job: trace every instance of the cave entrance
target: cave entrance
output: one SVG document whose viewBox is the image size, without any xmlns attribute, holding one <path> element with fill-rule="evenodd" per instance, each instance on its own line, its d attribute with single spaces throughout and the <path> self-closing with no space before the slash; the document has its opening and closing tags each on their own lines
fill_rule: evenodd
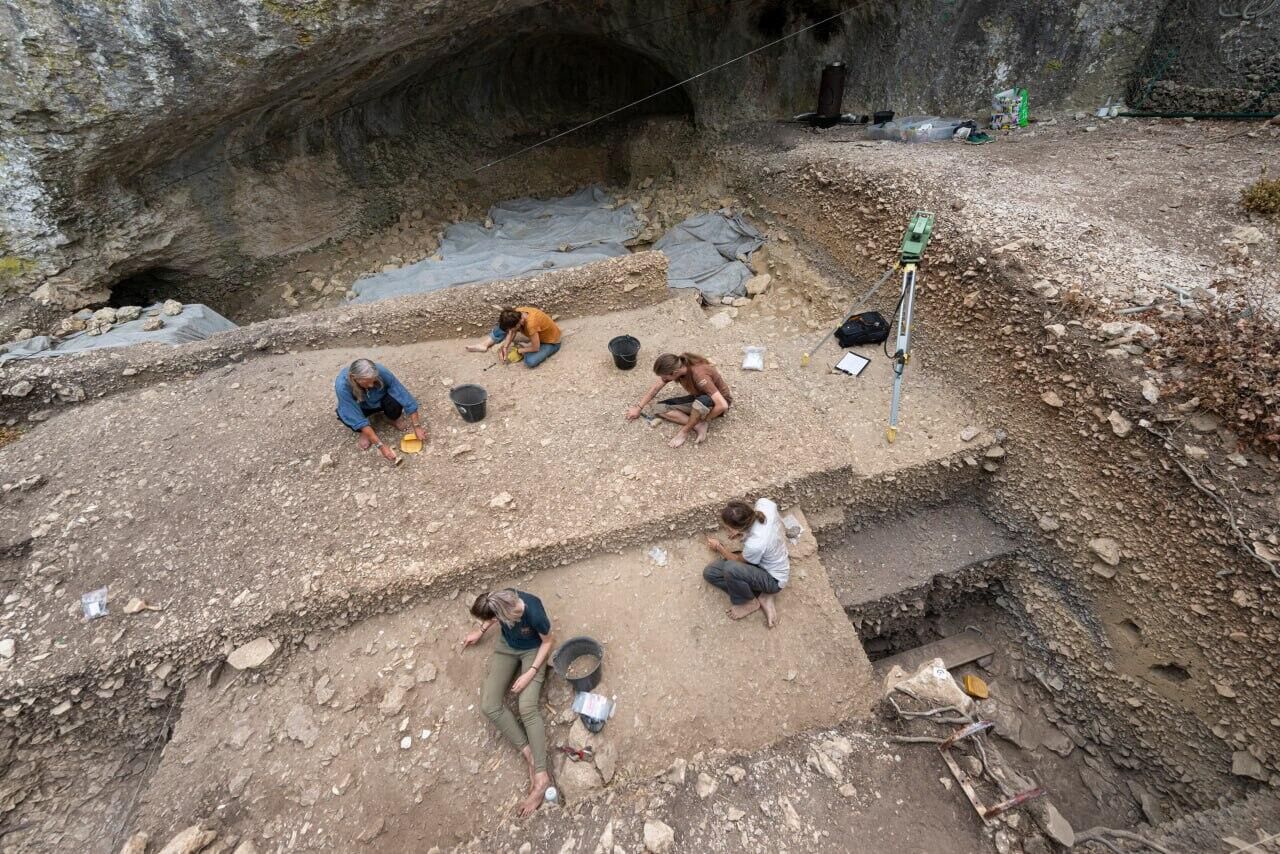
<svg viewBox="0 0 1280 854">
<path fill-rule="evenodd" d="M 135 306 L 146 307 L 169 298 L 180 298 L 179 294 L 186 275 L 179 270 L 162 266 L 157 266 L 142 270 L 116 282 L 110 289 L 110 296 L 107 304 L 112 307 Z"/>
</svg>

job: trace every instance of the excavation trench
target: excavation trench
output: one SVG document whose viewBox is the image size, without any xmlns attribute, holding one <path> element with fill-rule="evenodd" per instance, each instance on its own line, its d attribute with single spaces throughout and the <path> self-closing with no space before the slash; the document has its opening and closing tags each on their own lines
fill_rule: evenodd
<svg viewBox="0 0 1280 854">
<path fill-rule="evenodd" d="M 1267 711 L 1256 697 L 1227 698 L 1212 685 L 1271 672 L 1261 651 L 1223 660 L 1220 637 L 1244 629 L 1239 615 L 1217 609 L 1189 620 L 1145 592 L 1161 581 L 1192 602 L 1221 598 L 1227 585 L 1205 567 L 1235 560 L 1188 489 L 1158 465 L 1158 448 L 1132 447 L 1124 479 L 1109 440 L 1040 405 L 1032 370 L 1061 372 L 1060 354 L 1027 347 L 1019 367 L 1006 358 L 1007 342 L 973 335 L 960 277 L 980 251 L 957 225 L 940 229 L 919 318 L 922 334 L 909 380 L 908 429 L 893 449 L 881 442 L 889 365 L 877 358 L 862 384 L 794 366 L 897 242 L 907 209 L 879 177 L 850 170 L 831 180 L 800 160 L 783 176 L 722 163 L 715 180 L 673 167 L 670 147 L 626 141 L 635 163 L 619 183 L 638 195 L 643 177 L 692 208 L 726 193 L 772 236 L 758 262 L 776 278 L 772 291 L 738 314 L 731 337 L 710 340 L 717 363 L 735 366 L 743 344 L 768 341 L 771 363 L 752 388 L 752 399 L 811 416 L 802 451 L 769 437 L 787 428 L 772 409 L 748 400 L 743 412 L 757 427 L 731 434 L 735 460 L 760 460 L 747 474 L 690 485 L 678 506 L 657 511 L 648 482 L 675 482 L 682 472 L 619 425 L 605 446 L 520 400 L 552 393 L 542 382 L 617 383 L 604 344 L 620 331 L 635 332 L 651 356 L 686 339 L 711 313 L 686 297 L 609 307 L 573 321 L 562 374 L 504 375 L 459 358 L 461 339 L 379 346 L 379 355 L 420 376 L 489 383 L 497 415 L 482 427 L 442 423 L 431 489 L 442 518 L 491 538 L 465 555 L 421 507 L 396 512 L 418 533 L 371 545 L 349 508 L 382 488 L 356 461 L 341 457 L 337 488 L 308 452 L 250 467 L 235 448 L 210 447 L 203 491 L 241 497 L 286 562 L 257 562 L 233 515 L 205 515 L 181 498 L 191 485 L 126 467 L 109 472 L 121 512 L 153 505 L 148 477 L 163 483 L 172 519 L 117 520 L 129 536 L 100 534 L 98 568 L 152 567 L 122 582 L 164 602 L 181 630 L 168 634 L 69 623 L 41 649 L 75 661 L 6 688 L 8 835 L 30 849 L 112 850 L 132 828 L 169 833 L 196 821 L 212 821 L 226 834 L 286 843 L 306 823 L 316 847 L 462 842 L 483 830 L 478 819 L 505 806 L 502 795 L 458 796 L 473 781 L 513 786 L 510 768 L 476 764 L 498 744 L 471 711 L 478 662 L 449 655 L 468 594 L 500 580 L 542 591 L 568 620 L 606 641 L 606 671 L 630 716 L 614 727 L 629 759 L 619 780 L 637 787 L 672 759 L 713 747 L 750 753 L 797 732 L 868 717 L 882 663 L 929 645 L 954 646 L 974 632 L 984 651 L 956 668 L 986 679 L 1006 702 L 1016 763 L 1048 788 L 1074 824 L 1143 828 L 1244 794 L 1229 772 L 1232 752 L 1260 744 Z M 704 617 L 719 607 L 696 574 L 703 555 L 681 533 L 705 527 L 725 498 L 763 492 L 803 509 L 820 538 L 793 595 L 800 615 L 771 636 L 779 676 L 743 701 L 785 711 L 785 723 L 767 731 L 708 725 L 717 719 L 687 695 L 686 650 L 724 659 L 730 639 Z M 319 327 L 296 348 L 237 349 L 235 383 L 207 372 L 180 383 L 181 365 L 143 377 L 92 405 L 105 426 L 163 395 L 169 409 L 207 413 L 229 431 L 249 412 L 234 385 L 285 394 L 304 425 L 327 418 L 332 370 L 355 355 L 344 332 Z M 7 555 L 23 594 L 51 616 L 65 611 L 65 593 L 100 583 L 76 560 L 71 528 Z M 605 496 L 519 494 L 511 517 L 487 504 L 509 484 L 498 453 L 551 463 L 573 455 Z M 145 551 L 174 541 L 220 565 L 249 564 L 246 574 L 211 584 L 212 568 L 195 564 L 180 580 L 145 561 Z M 184 452 L 172 442 L 184 418 L 160 408 L 138 423 L 162 471 L 182 472 Z M 59 461 L 88 440 L 65 415 L 19 442 Z M 276 638 L 283 650 L 258 674 L 218 666 L 230 648 L 261 633 Z M 991 272 L 985 310 L 1014 321 L 1037 312 L 1011 297 L 1015 286 Z M 1103 535 L 1122 543 L 1118 572 L 1100 575 L 1086 544 Z M 750 674 L 707 669 L 696 677 L 712 696 L 731 696 Z M 583 390 L 583 415 L 602 425 L 617 422 L 614 402 Z M 129 280 L 130 293 L 154 293 L 173 269 L 164 265 Z M 580 273 L 593 286 L 618 288 L 613 265 Z M 45 500 L 16 499 L 16 513 L 34 524 Z M 68 517 L 92 515 L 90 494 L 69 496 Z M 638 455 L 643 475 L 616 474 L 621 452 Z M 655 543 L 674 556 L 670 568 L 645 563 Z M 88 780 L 92 796 L 65 810 L 75 783 Z M 439 569 L 413 559 L 428 546 L 443 555 Z M 336 429 L 313 436 L 316 446 L 340 448 Z M 656 625 L 695 627 L 659 643 Z M 198 548 L 180 532 L 195 526 L 211 532 Z M 890 316 L 898 295 L 889 287 L 876 304 Z M 423 398 L 442 407 L 446 388 L 439 382 Z M 42 473 L 56 489 L 65 473 L 50 464 Z M 562 685 L 547 695 L 558 712 L 568 697 Z M 408 673 L 398 708 L 387 694 Z M 547 448 L 540 436 L 564 435 L 565 447 Z M 516 194 L 513 186 L 483 188 L 495 198 Z M 571 601 L 554 598 L 566 583 L 579 592 Z M 423 752 L 399 752 L 406 733 Z M 120 466 L 123 448 L 98 449 Z M 254 327 L 268 339 L 282 320 Z M 289 508 L 275 525 L 266 508 Z M 660 592 L 641 606 L 646 584 Z"/>
</svg>

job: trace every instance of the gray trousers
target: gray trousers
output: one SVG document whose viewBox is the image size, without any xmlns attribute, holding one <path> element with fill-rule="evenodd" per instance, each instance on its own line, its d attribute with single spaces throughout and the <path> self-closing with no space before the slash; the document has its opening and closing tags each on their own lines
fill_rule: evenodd
<svg viewBox="0 0 1280 854">
<path fill-rule="evenodd" d="M 711 584 L 725 591 L 733 605 L 739 605 L 750 601 L 760 594 L 776 594 L 780 589 L 778 583 L 767 571 L 757 566 L 737 560 L 719 559 L 705 566 L 703 573 L 704 579 Z"/>
</svg>

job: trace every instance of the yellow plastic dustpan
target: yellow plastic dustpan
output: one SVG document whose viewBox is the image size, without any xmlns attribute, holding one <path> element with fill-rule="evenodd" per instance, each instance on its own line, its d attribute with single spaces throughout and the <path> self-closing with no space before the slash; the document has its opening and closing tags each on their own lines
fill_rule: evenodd
<svg viewBox="0 0 1280 854">
<path fill-rule="evenodd" d="M 507 357 L 507 361 L 513 364 L 522 360 L 523 356 L 515 348 L 511 348 L 508 352 Z"/>
<path fill-rule="evenodd" d="M 403 453 L 410 454 L 416 454 L 422 452 L 422 442 L 418 439 L 414 433 L 407 433 L 402 438 L 400 442 L 400 449 Z"/>
</svg>

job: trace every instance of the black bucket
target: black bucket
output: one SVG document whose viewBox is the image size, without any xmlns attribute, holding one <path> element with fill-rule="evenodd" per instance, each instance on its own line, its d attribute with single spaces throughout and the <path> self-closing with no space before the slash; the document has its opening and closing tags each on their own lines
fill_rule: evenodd
<svg viewBox="0 0 1280 854">
<path fill-rule="evenodd" d="M 604 649 L 600 643 L 587 636 L 578 636 L 565 641 L 552 656 L 552 665 L 557 674 L 564 678 L 579 692 L 589 692 L 598 685 L 602 677 Z M 584 655 L 596 657 L 596 666 L 592 671 L 582 676 L 572 678 L 568 677 L 568 669 L 574 660 Z"/>
<path fill-rule="evenodd" d="M 637 357 L 640 346 L 640 342 L 631 335 L 622 335 L 611 339 L 608 344 L 609 351 L 617 368 L 624 370 L 633 369 L 637 363 Z"/>
<path fill-rule="evenodd" d="M 894 111 L 876 111 L 873 115 L 872 120 L 873 124 L 882 124 L 893 120 L 895 114 Z"/>
<path fill-rule="evenodd" d="M 460 415 L 466 422 L 477 422 L 484 419 L 486 412 L 487 391 L 481 387 L 473 384 L 465 384 L 453 387 L 450 392 L 450 399 Z"/>
</svg>

